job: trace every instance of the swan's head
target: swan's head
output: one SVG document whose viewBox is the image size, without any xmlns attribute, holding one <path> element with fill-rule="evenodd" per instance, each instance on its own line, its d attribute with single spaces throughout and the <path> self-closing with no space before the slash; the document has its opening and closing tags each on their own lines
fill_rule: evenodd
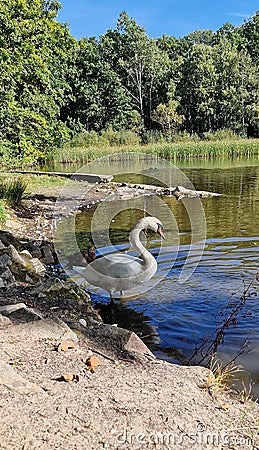
<svg viewBox="0 0 259 450">
<path fill-rule="evenodd" d="M 146 217 L 141 219 L 140 219 L 134 227 L 134 229 L 142 229 L 140 230 L 147 229 L 147 228 L 152 230 L 157 233 L 164 239 L 165 239 L 165 237 L 163 231 L 163 226 L 160 220 L 155 217 Z"/>
</svg>

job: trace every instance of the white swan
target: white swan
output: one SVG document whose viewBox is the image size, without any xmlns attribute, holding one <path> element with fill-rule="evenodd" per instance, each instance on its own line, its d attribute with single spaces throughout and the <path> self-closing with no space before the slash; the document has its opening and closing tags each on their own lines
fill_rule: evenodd
<svg viewBox="0 0 259 450">
<path fill-rule="evenodd" d="M 121 252 L 103 256 L 90 263 L 81 273 L 90 284 L 101 288 L 109 292 L 111 300 L 113 299 L 113 292 L 124 291 L 132 288 L 151 279 L 157 269 L 157 262 L 150 252 L 144 247 L 140 240 L 140 235 L 141 231 L 148 228 L 158 233 L 164 240 L 163 226 L 158 218 L 152 217 L 146 217 L 139 220 L 135 225 L 129 236 L 130 245 L 139 253 L 141 259 Z M 80 269 L 75 267 L 75 270 Z"/>
</svg>

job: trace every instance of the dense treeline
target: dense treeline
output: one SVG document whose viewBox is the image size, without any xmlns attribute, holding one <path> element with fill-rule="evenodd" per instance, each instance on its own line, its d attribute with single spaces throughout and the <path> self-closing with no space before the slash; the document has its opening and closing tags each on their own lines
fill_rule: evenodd
<svg viewBox="0 0 259 450">
<path fill-rule="evenodd" d="M 0 9 L 0 151 L 3 161 L 32 162 L 46 157 L 53 148 L 63 145 L 76 135 L 81 134 L 86 140 L 92 132 L 125 130 L 145 142 L 160 136 L 170 141 L 175 135 L 207 137 L 212 133 L 228 132 L 251 137 L 259 137 L 259 11 L 239 28 L 227 23 L 215 33 L 209 30 L 194 32 L 182 38 L 165 35 L 158 39 L 150 39 L 143 28 L 124 11 L 120 14 L 116 30 L 109 30 L 99 38 L 83 38 L 78 42 L 72 37 L 66 24 L 61 24 L 56 20 L 61 4 L 55 0 L 1 0 Z"/>
</svg>

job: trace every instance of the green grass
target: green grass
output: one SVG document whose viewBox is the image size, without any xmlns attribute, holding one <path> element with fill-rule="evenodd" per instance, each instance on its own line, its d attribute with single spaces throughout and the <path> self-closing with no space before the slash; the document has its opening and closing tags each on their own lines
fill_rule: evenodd
<svg viewBox="0 0 259 450">
<path fill-rule="evenodd" d="M 4 205 L 2 200 L 0 200 L 0 225 L 3 224 L 5 224 L 7 217 L 7 213 Z"/>
<path fill-rule="evenodd" d="M 236 140 L 204 141 L 195 142 L 163 143 L 140 145 L 106 146 L 100 147 L 87 146 L 74 147 L 67 147 L 56 151 L 52 158 L 55 163 L 80 163 L 85 164 L 103 156 L 115 154 L 125 154 L 125 160 L 127 154 L 131 153 L 142 154 L 148 154 L 159 157 L 168 159 L 177 160 L 200 158 L 208 159 L 224 157 L 251 156 L 259 155 L 259 139 L 238 139 Z"/>
<path fill-rule="evenodd" d="M 23 177 L 5 177 L 0 180 L 0 199 L 3 199 L 12 204 L 18 204 L 21 200 L 25 192 L 27 185 L 27 184 Z"/>
<path fill-rule="evenodd" d="M 40 176 L 28 174 L 27 176 L 26 174 L 20 177 L 24 183 L 25 189 L 22 195 L 30 194 L 38 190 L 45 189 L 49 189 L 57 187 L 61 187 L 66 185 L 69 179 L 65 178 L 47 175 L 40 175 Z M 1 197 L 1 186 L 12 186 L 15 184 L 17 177 L 16 173 L 5 172 L 1 172 L 0 177 L 0 198 L 4 198 L 7 200 L 6 189 L 2 190 L 4 196 Z M 72 180 L 69 180 L 69 184 L 73 183 L 77 184 L 80 182 Z"/>
</svg>

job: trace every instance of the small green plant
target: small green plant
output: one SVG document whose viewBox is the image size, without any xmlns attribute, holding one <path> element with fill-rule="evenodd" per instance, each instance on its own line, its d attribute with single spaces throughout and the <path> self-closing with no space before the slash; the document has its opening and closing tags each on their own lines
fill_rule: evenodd
<svg viewBox="0 0 259 450">
<path fill-rule="evenodd" d="M 23 195 L 27 187 L 27 183 L 22 177 L 18 177 L 18 178 L 0 180 L 0 199 L 4 199 L 8 202 L 14 204 L 16 204 L 20 202 Z"/>
<path fill-rule="evenodd" d="M 0 225 L 3 224 L 5 224 L 7 217 L 7 213 L 3 203 L 1 199 L 0 201 Z"/>
</svg>

